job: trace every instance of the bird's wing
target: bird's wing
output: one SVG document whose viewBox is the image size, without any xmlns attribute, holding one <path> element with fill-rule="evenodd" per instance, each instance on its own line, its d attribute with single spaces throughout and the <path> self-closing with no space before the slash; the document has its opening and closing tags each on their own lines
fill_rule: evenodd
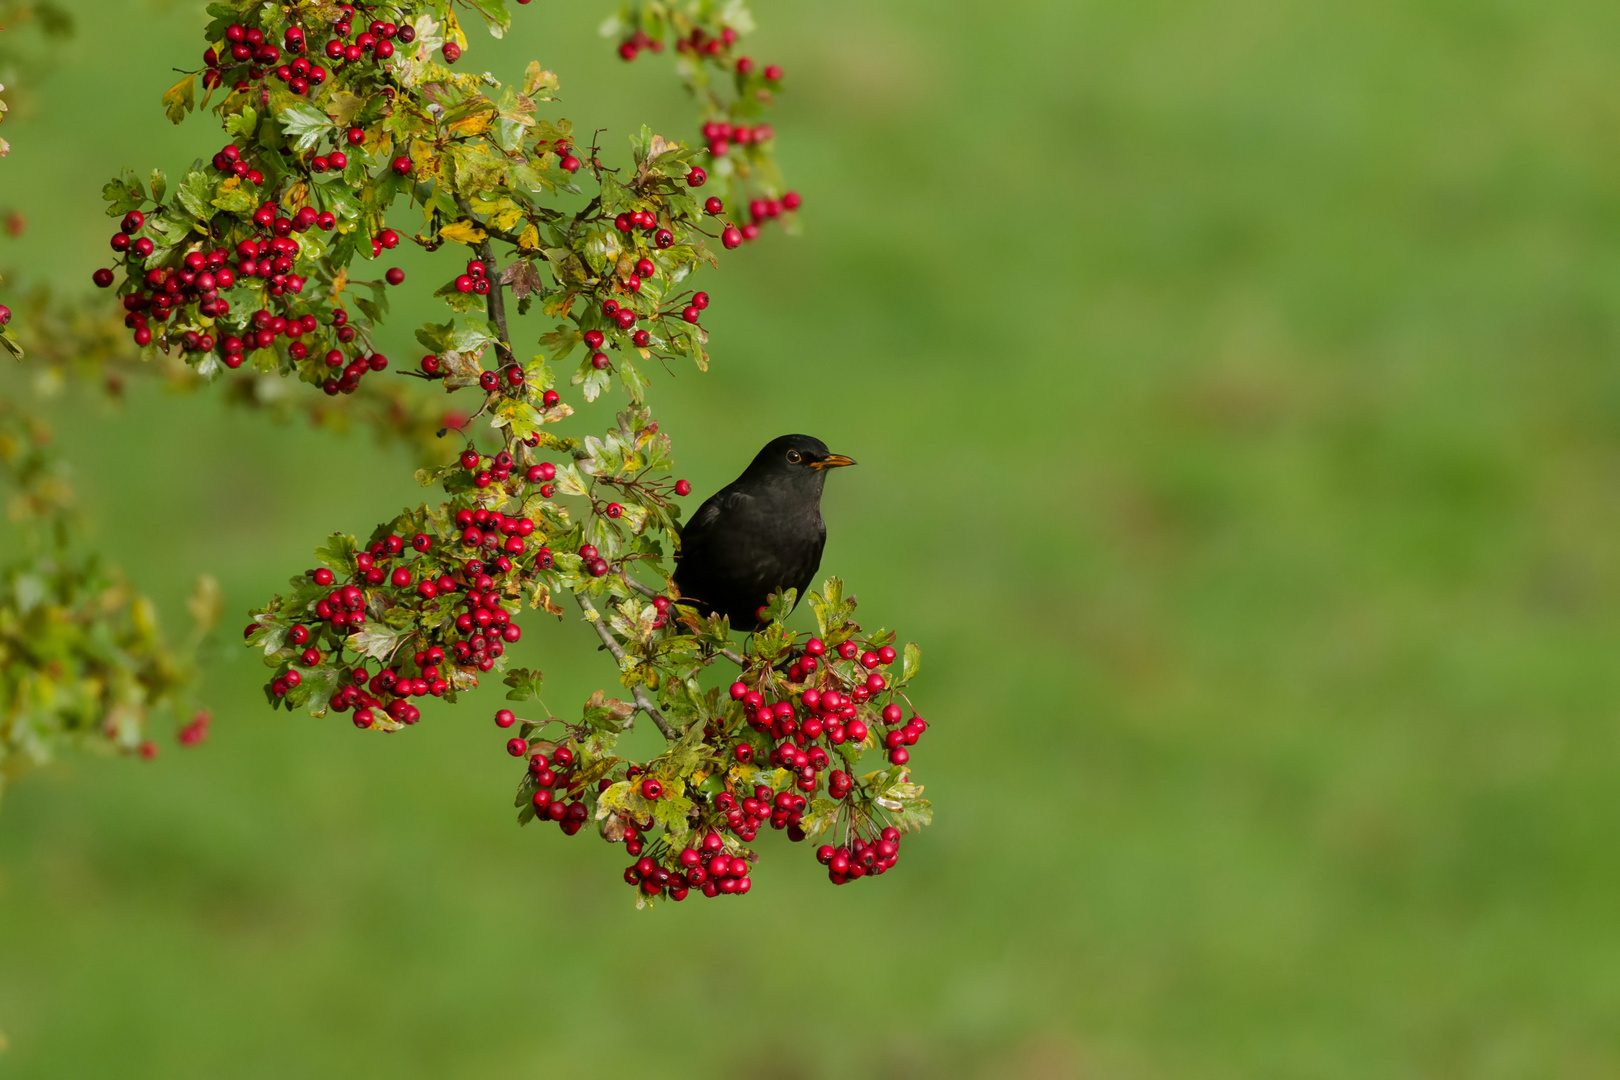
<svg viewBox="0 0 1620 1080">
<path fill-rule="evenodd" d="M 818 570 L 825 547 L 826 537 L 825 523 L 818 515 L 816 523 L 817 527 L 815 537 L 805 555 L 805 559 L 798 582 L 789 582 L 797 591 L 797 602 L 803 600 Z"/>
</svg>

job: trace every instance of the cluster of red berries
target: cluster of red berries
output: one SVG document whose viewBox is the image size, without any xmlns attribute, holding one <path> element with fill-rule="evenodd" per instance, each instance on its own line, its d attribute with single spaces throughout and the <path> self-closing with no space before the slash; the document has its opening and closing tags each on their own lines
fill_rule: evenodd
<svg viewBox="0 0 1620 1080">
<path fill-rule="evenodd" d="M 256 186 L 264 183 L 264 177 L 261 171 L 251 167 L 246 161 L 242 160 L 240 148 L 233 143 L 227 145 L 214 155 L 212 163 L 217 171 L 242 179 Z M 331 229 L 332 225 L 324 225 L 323 228 Z"/>
<path fill-rule="evenodd" d="M 802 197 L 796 192 L 786 192 L 780 199 L 750 199 L 749 207 L 751 220 L 739 227 L 734 224 L 727 226 L 722 234 L 722 244 L 729 249 L 733 249 L 745 242 L 756 240 L 761 234 L 763 224 L 782 216 L 784 212 L 795 212 L 802 204 Z M 710 211 L 717 214 L 721 211 L 718 206 Z M 719 201 L 711 199 L 711 204 Z"/>
<path fill-rule="evenodd" d="M 689 36 L 676 41 L 676 52 L 691 52 L 696 56 L 717 57 L 738 41 L 738 32 L 729 26 L 722 28 L 718 37 L 711 37 L 700 27 L 695 27 Z"/>
<path fill-rule="evenodd" d="M 874 842 L 857 835 L 852 837 L 848 845 L 822 845 L 817 852 L 817 860 L 829 868 L 829 878 L 835 884 L 842 884 L 868 875 L 879 876 L 897 864 L 901 833 L 892 826 L 882 829 Z"/>
<path fill-rule="evenodd" d="M 302 683 L 304 671 L 324 664 L 329 658 L 317 647 L 323 633 L 334 653 L 329 659 L 339 668 L 340 685 L 331 696 L 332 707 L 340 711 L 355 708 L 355 726 L 372 727 L 379 709 L 400 724 L 415 724 L 421 713 L 405 698 L 443 695 L 451 686 L 445 662 L 489 672 L 508 646 L 522 639 L 522 629 L 512 622 L 495 575 L 509 576 L 515 568 L 514 560 L 530 550 L 525 538 L 535 533 L 536 523 L 528 517 L 513 517 L 483 508 L 467 508 L 455 515 L 460 546 L 467 550 L 456 577 L 440 568 L 433 538 L 420 532 L 407 541 L 400 535 L 388 535 L 355 555 L 356 576 L 348 583 L 339 583 L 333 571 L 322 566 L 305 572 L 315 585 L 332 590 L 312 604 L 314 621 L 302 621 L 289 628 L 287 642 L 304 651 L 269 685 L 273 697 L 282 697 Z M 367 621 L 367 587 L 387 588 L 423 604 L 460 593 L 463 605 L 441 643 L 417 651 L 411 663 L 370 673 L 361 665 L 345 671 L 340 653 L 350 632 Z M 534 567 L 548 570 L 553 563 L 549 548 L 534 551 Z M 407 564 L 407 547 L 421 558 Z M 251 636 L 258 626 L 249 625 L 245 636 Z"/>
<path fill-rule="evenodd" d="M 199 745 L 207 739 L 211 723 L 211 716 L 206 710 L 198 713 L 184 726 L 179 731 L 177 737 L 182 746 L 192 746 Z"/>
<path fill-rule="evenodd" d="M 649 50 L 660 53 L 663 49 L 663 42 L 652 39 L 638 28 L 631 36 L 620 43 L 617 50 L 620 57 L 626 61 L 633 61 L 642 50 Z"/>
<path fill-rule="evenodd" d="M 770 765 L 795 775 L 795 788 L 778 791 L 766 784 L 722 791 L 710 798 L 698 795 L 701 841 L 678 848 L 669 842 L 647 841 L 654 822 L 624 821 L 622 837 L 635 862 L 624 871 L 624 880 L 647 896 L 682 900 L 695 888 L 709 896 L 749 891 L 749 861 L 726 853 L 726 832 L 742 845 L 753 842 L 762 826 L 785 832 L 794 843 L 807 839 L 803 820 L 824 773 L 830 798 L 840 802 L 852 795 L 856 780 L 842 768 L 828 771 L 830 746 L 867 744 L 868 732 L 862 708 L 875 709 L 874 697 L 891 690 L 889 677 L 877 669 L 896 663 L 900 655 L 890 645 L 863 649 L 853 641 L 842 642 L 831 654 L 822 640 L 813 638 L 786 660 L 785 676 L 800 689 L 794 696 L 771 700 L 742 682 L 733 683 L 729 695 L 741 705 L 748 728 L 770 740 L 764 753 L 754 735 L 733 736 L 731 751 L 737 763 L 751 763 L 768 753 Z M 883 873 L 897 865 L 900 831 L 850 804 L 840 843 L 820 845 L 815 855 L 835 885 Z M 889 728 L 884 744 L 893 765 L 907 762 L 906 745 L 914 744 L 927 725 L 918 717 L 896 728 L 905 711 L 892 700 L 876 713 Z M 546 768 L 545 754 L 530 759 L 536 785 L 535 806 L 542 813 L 564 799 Z M 669 793 L 663 781 L 631 763 L 624 774 L 645 801 L 658 801 Z M 514 757 L 530 752 L 528 742 L 513 738 L 506 747 Z M 516 721 L 510 710 L 500 710 L 495 720 L 503 729 Z M 833 659 L 852 662 L 856 670 L 829 665 Z M 607 790 L 612 780 L 598 780 L 598 792 Z M 614 830 L 604 829 L 604 838 L 615 840 Z M 670 608 L 654 601 L 661 615 Z"/>
<path fill-rule="evenodd" d="M 724 121 L 709 121 L 703 125 L 701 131 L 709 152 L 714 157 L 725 157 L 734 145 L 744 147 L 751 145 L 763 146 L 774 137 L 774 130 L 769 124 L 761 124 L 751 128 L 743 125 L 734 125 Z"/>
<path fill-rule="evenodd" d="M 691 889 L 696 888 L 706 897 L 745 894 L 751 890 L 750 865 L 747 859 L 725 853 L 723 840 L 718 833 L 709 832 L 704 834 L 696 847 L 687 846 L 676 855 L 672 867 L 661 866 L 649 856 L 642 856 L 624 871 L 624 880 L 651 898 L 665 893 L 670 900 L 678 902 L 685 899 Z M 632 826 L 626 830 L 627 850 L 634 856 L 642 849 Z"/>
<path fill-rule="evenodd" d="M 565 835 L 576 835 L 588 820 L 588 811 L 580 795 L 582 789 L 579 781 L 571 772 L 574 761 L 574 754 L 567 746 L 558 746 L 549 754 L 537 752 L 529 756 L 529 771 L 538 788 L 531 798 L 537 817 L 556 822 Z M 507 742 L 508 752 L 515 756 L 523 756 L 530 749 L 525 739 L 515 738 Z M 502 725 L 502 718 L 512 716 L 508 710 L 502 710 L 497 716 L 497 724 L 510 727 L 510 718 Z"/>
<path fill-rule="evenodd" d="M 305 57 L 309 47 L 305 27 L 295 24 L 285 29 L 281 48 L 266 40 L 262 30 L 233 23 L 226 28 L 224 52 L 209 48 L 204 54 L 204 86 L 212 88 L 234 78 L 234 89 L 245 90 L 271 75 L 280 81 L 294 94 L 303 95 L 325 83 L 328 71 Z M 321 51 L 335 65 L 387 61 L 395 55 L 395 40 L 406 45 L 415 40 L 415 28 L 409 24 L 399 25 L 376 21 L 356 35 L 353 23 L 356 5 L 341 4 L 342 19 L 331 27 L 332 34 Z M 284 52 L 295 58 L 282 64 Z"/>
<path fill-rule="evenodd" d="M 153 340 L 149 320 L 165 321 L 180 308 L 197 302 L 204 314 L 222 315 L 229 311 L 229 302 L 219 298 L 219 288 L 228 287 L 233 278 L 232 271 L 225 267 L 225 253 L 221 251 L 191 252 L 178 267 L 154 268 L 146 272 L 143 279 L 145 288 L 126 295 L 122 300 L 126 311 L 125 326 L 130 329 L 136 345 L 145 346 Z M 210 352 L 216 343 L 211 335 L 188 330 L 182 337 L 184 349 L 195 352 Z M 112 270 L 101 269 L 92 276 L 97 287 L 109 287 L 113 280 Z"/>
<path fill-rule="evenodd" d="M 487 276 L 487 268 L 481 260 L 470 260 L 466 267 L 466 272 L 455 279 L 454 286 L 458 292 L 466 294 L 487 295 L 491 290 L 491 284 Z"/>
</svg>

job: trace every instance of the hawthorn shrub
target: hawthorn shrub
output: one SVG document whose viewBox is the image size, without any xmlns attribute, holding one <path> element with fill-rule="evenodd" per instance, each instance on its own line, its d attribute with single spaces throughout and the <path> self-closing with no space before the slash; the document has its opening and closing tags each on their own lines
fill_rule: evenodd
<svg viewBox="0 0 1620 1080">
<path fill-rule="evenodd" d="M 495 674 L 512 705 L 495 713 L 496 739 L 521 766 L 517 818 L 625 844 L 638 903 L 749 892 L 757 831 L 768 826 L 812 847 L 836 884 L 882 874 L 895 865 L 901 836 L 931 820 L 908 756 L 927 726 L 909 700 L 919 649 L 855 621 L 856 599 L 836 577 L 809 595 L 814 637 L 785 626 L 797 598 L 786 590 L 738 645 L 725 619 L 698 617 L 669 582 L 688 482 L 675 478 L 671 442 L 648 404 L 654 369 L 684 362 L 708 369 L 707 293 L 694 284 L 704 265 L 794 220 L 801 200 L 782 183 L 767 115 L 785 75 L 742 49 L 753 20 L 740 0 L 630 3 L 603 28 L 625 61 L 666 52 L 702 110 L 691 143 L 640 130 L 620 154 L 555 112 L 558 78 L 536 61 L 511 85 L 469 67 L 463 17 L 502 37 L 513 25 L 503 0 L 212 3 L 202 64 L 162 96 L 172 122 L 212 103 L 226 138 L 181 177 L 125 172 L 106 187 L 114 261 L 93 279 L 121 296 L 125 331 L 151 362 L 184 362 L 197 380 L 296 380 L 315 401 L 363 398 L 383 382 L 463 395 L 463 407 L 399 406 L 381 426 L 420 429 L 434 415 L 460 455 L 415 473 L 421 486 L 441 493 L 360 535 L 332 534 L 284 592 L 253 612 L 244 639 L 268 664 L 267 704 L 380 732 L 400 732 Z M 553 715 L 541 699 L 541 671 L 508 663 L 525 608 L 562 618 L 570 601 L 617 667 L 621 698 L 597 690 L 574 719 Z M 378 352 L 377 336 L 404 275 L 388 254 L 406 243 L 445 256 L 435 296 L 448 310 L 414 331 L 422 355 L 407 364 Z M 618 742 L 639 716 L 656 726 L 666 746 L 648 761 L 623 756 Z M 600 435 L 564 436 L 553 425 L 602 409 Z M 519 348 L 524 316 L 545 324 L 534 346 Z"/>
</svg>

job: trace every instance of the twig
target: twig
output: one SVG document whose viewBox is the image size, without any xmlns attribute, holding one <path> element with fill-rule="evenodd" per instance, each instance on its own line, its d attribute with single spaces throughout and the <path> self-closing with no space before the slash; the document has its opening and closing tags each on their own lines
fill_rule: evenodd
<svg viewBox="0 0 1620 1080">
<path fill-rule="evenodd" d="M 486 279 L 490 284 L 487 306 L 491 318 L 497 328 L 499 336 L 498 349 L 504 351 L 507 362 L 515 362 L 515 354 L 510 343 L 510 337 L 504 305 L 503 286 L 500 281 L 493 246 L 486 235 L 479 248 L 480 256 L 486 267 Z M 465 197 L 457 196 L 457 207 L 470 219 L 476 221 L 472 208 Z"/>
<path fill-rule="evenodd" d="M 623 667 L 626 655 L 606 625 L 600 613 L 589 599 L 580 593 L 574 593 L 575 600 L 586 616 L 586 620 L 593 625 L 604 646 Z M 637 707 L 648 715 L 668 740 L 680 739 L 680 732 L 674 728 L 650 700 L 642 686 L 638 683 L 632 689 Z"/>
</svg>

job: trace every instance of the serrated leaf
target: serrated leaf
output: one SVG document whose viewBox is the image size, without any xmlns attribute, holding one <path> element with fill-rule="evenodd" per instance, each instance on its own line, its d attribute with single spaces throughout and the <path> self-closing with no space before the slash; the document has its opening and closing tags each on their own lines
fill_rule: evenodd
<svg viewBox="0 0 1620 1080">
<path fill-rule="evenodd" d="M 165 107 L 167 117 L 175 124 L 181 123 L 185 117 L 195 106 L 195 86 L 196 74 L 189 73 L 162 95 L 162 103 Z"/>
<path fill-rule="evenodd" d="M 146 200 L 145 189 L 133 169 L 125 168 L 117 179 L 111 181 L 103 187 L 103 198 L 110 204 L 108 210 L 109 216 L 120 216 L 143 205 Z"/>
<path fill-rule="evenodd" d="M 570 463 L 558 470 L 556 477 L 556 484 L 560 493 L 567 495 L 579 497 L 587 495 L 588 490 L 575 463 Z"/>
<path fill-rule="evenodd" d="M 553 72 L 543 69 L 538 61 L 531 61 L 527 68 L 524 83 L 525 96 L 536 97 L 559 88 L 561 82 Z M 541 97 L 540 100 L 549 100 L 549 97 Z"/>
<path fill-rule="evenodd" d="M 220 183 L 210 205 L 222 210 L 238 213 L 246 213 L 255 210 L 260 202 L 258 196 L 242 186 L 242 181 L 235 177 L 228 177 Z"/>
<path fill-rule="evenodd" d="M 543 674 L 537 670 L 522 668 L 514 668 L 505 675 L 504 684 L 511 688 L 506 695 L 507 699 L 516 701 L 539 700 Z"/>
<path fill-rule="evenodd" d="M 904 646 L 901 680 L 906 683 L 912 682 L 920 669 L 920 648 L 914 643 L 909 643 Z"/>
<path fill-rule="evenodd" d="M 240 113 L 229 115 L 225 118 L 224 127 L 227 133 L 234 136 L 250 137 L 255 133 L 258 122 L 258 114 L 252 106 L 244 106 Z"/>
<path fill-rule="evenodd" d="M 279 112 L 277 117 L 285 134 L 293 141 L 295 149 L 302 151 L 313 149 L 327 133 L 333 130 L 335 126 L 329 115 L 306 103 L 291 106 Z"/>
<path fill-rule="evenodd" d="M 439 231 L 439 238 L 471 246 L 481 243 L 489 235 L 484 230 L 471 221 L 459 221 L 443 227 Z"/>
<path fill-rule="evenodd" d="M 393 628 L 381 623 L 369 622 L 347 638 L 347 647 L 353 651 L 385 662 L 390 660 L 402 642 L 411 635 L 412 631 L 407 628 Z"/>
<path fill-rule="evenodd" d="M 327 103 L 327 113 L 338 127 L 349 127 L 356 116 L 366 104 L 366 100 L 346 90 L 338 90 Z"/>
<path fill-rule="evenodd" d="M 176 199 L 187 212 L 200 222 L 205 222 L 211 219 L 212 213 L 210 206 L 213 193 L 213 184 L 207 176 L 200 171 L 194 170 L 189 172 L 183 177 L 176 190 Z"/>
</svg>

